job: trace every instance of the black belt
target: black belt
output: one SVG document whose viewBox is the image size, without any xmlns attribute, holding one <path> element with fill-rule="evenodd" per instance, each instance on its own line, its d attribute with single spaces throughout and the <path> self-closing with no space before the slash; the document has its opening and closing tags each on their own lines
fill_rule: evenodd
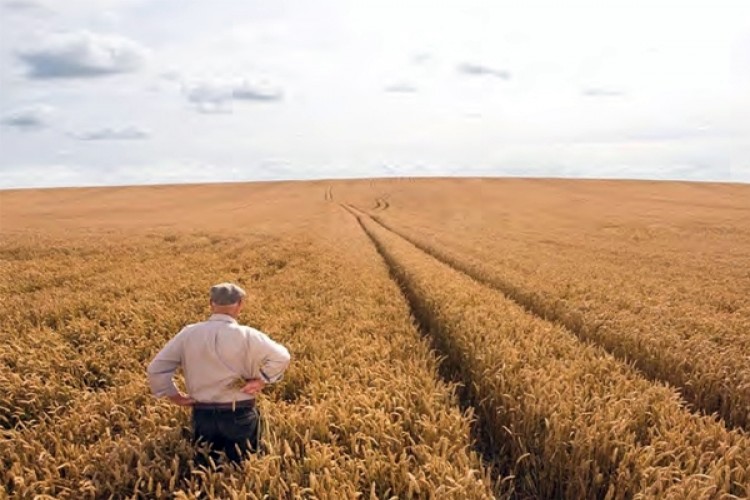
<svg viewBox="0 0 750 500">
<path fill-rule="evenodd" d="M 241 400 L 234 402 L 195 402 L 192 406 L 194 409 L 219 410 L 249 409 L 255 408 L 255 399 L 250 399 L 248 400 Z"/>
</svg>

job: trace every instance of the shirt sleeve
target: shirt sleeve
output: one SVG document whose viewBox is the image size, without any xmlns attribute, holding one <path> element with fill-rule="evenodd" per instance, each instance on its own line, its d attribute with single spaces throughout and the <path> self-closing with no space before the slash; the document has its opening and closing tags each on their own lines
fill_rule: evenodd
<svg viewBox="0 0 750 500">
<path fill-rule="evenodd" d="M 265 334 L 258 331 L 250 350 L 253 355 L 261 357 L 260 366 L 260 374 L 262 379 L 268 383 L 275 383 L 282 379 L 283 375 L 289 364 L 291 359 L 289 351 L 282 345 L 274 341 Z"/>
<path fill-rule="evenodd" d="M 175 373 L 182 361 L 182 336 L 180 332 L 167 343 L 164 347 L 154 358 L 149 365 L 147 370 L 150 387 L 153 394 L 158 397 L 171 396 L 178 394 L 178 390 L 173 379 Z"/>
</svg>

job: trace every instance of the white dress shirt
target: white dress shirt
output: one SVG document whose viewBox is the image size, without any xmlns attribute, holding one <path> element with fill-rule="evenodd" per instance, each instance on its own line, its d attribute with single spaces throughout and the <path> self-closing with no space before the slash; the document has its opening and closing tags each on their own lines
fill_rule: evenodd
<svg viewBox="0 0 750 500">
<path fill-rule="evenodd" d="M 197 401 L 221 403 L 253 399 L 253 397 L 231 386 L 239 379 L 262 379 L 270 383 L 280 380 L 290 361 L 290 354 L 286 348 L 270 339 L 267 335 L 253 328 L 239 324 L 230 316 L 222 314 L 213 314 L 207 321 L 187 326 L 168 342 L 148 366 L 148 377 L 153 394 L 160 397 L 179 393 L 172 378 L 178 367 L 182 365 L 188 395 Z"/>
</svg>

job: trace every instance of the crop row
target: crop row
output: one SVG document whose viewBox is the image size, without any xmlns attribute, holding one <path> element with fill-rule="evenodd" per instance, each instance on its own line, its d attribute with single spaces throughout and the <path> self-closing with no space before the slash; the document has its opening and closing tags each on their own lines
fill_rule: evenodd
<svg viewBox="0 0 750 500">
<path fill-rule="evenodd" d="M 660 303 L 662 318 L 652 322 L 641 308 L 626 307 L 627 302 L 616 304 L 624 287 L 617 285 L 636 273 L 625 265 L 617 271 L 605 271 L 594 266 L 582 255 L 577 266 L 540 272 L 539 268 L 554 266 L 559 257 L 543 255 L 538 249 L 528 249 L 528 258 L 536 262 L 537 270 L 526 267 L 524 272 L 505 262 L 498 252 L 479 243 L 481 236 L 472 238 L 443 231 L 405 230 L 382 217 L 377 217 L 378 221 L 440 260 L 501 291 L 535 314 L 562 324 L 585 340 L 595 342 L 617 357 L 632 363 L 648 377 L 664 381 L 676 387 L 690 404 L 708 414 L 716 413 L 730 426 L 746 428 L 750 425 L 750 359 L 742 345 L 742 335 L 736 336 L 737 346 L 728 341 L 729 333 L 717 334 L 715 329 L 690 329 L 669 318 L 686 313 L 679 302 L 670 308 Z M 609 276 L 610 287 L 595 286 L 589 275 Z M 648 288 L 640 292 L 642 301 L 649 301 Z"/>
<path fill-rule="evenodd" d="M 416 315 L 435 338 L 436 345 L 454 371 L 470 390 L 479 415 L 487 423 L 500 459 L 505 458 L 504 470 L 516 469 L 517 481 L 539 497 L 594 498 L 664 497 L 679 498 L 750 494 L 750 441 L 742 431 L 729 431 L 711 418 L 698 416 L 686 410 L 675 392 L 662 384 L 651 382 L 598 347 L 583 343 L 569 330 L 528 313 L 514 301 L 433 258 L 361 213 L 359 218 L 409 295 Z"/>
<path fill-rule="evenodd" d="M 553 294 L 556 298 L 570 302 L 602 320 L 629 321 L 635 317 L 656 330 L 669 329 L 687 337 L 696 331 L 719 344 L 740 347 L 746 355 L 750 352 L 750 303 L 745 299 L 750 291 L 750 277 L 741 264 L 750 258 L 750 235 L 747 214 L 750 207 L 747 187 L 726 185 L 526 180 L 433 182 L 424 182 L 393 198 L 391 210 L 379 216 L 411 234 L 417 232 L 492 263 L 510 280 L 530 290 Z M 371 204 L 372 194 L 360 206 Z"/>
</svg>

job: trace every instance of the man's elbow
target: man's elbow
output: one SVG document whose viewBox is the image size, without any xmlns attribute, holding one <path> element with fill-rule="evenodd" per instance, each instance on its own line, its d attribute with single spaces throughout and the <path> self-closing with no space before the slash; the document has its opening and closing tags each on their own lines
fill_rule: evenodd
<svg viewBox="0 0 750 500">
<path fill-rule="evenodd" d="M 153 362 L 147 368 L 147 378 L 149 386 L 153 395 L 159 397 L 159 389 L 161 381 L 159 375 L 154 369 Z"/>
<path fill-rule="evenodd" d="M 288 350 L 285 347 L 281 346 L 276 351 L 273 357 L 266 359 L 264 368 L 260 370 L 261 377 L 268 383 L 274 383 L 280 381 L 283 377 L 284 373 L 289 365 L 291 360 L 291 356 Z"/>
<path fill-rule="evenodd" d="M 280 354 L 279 361 L 282 367 L 282 370 L 285 370 L 289 365 L 291 361 L 291 355 L 288 349 L 284 347 L 281 351 Z"/>
<path fill-rule="evenodd" d="M 156 360 L 153 360 L 147 367 L 146 372 L 148 381 L 151 391 L 154 396 L 161 397 L 169 395 L 169 387 L 173 373 L 172 371 L 168 370 L 160 363 Z"/>
</svg>

